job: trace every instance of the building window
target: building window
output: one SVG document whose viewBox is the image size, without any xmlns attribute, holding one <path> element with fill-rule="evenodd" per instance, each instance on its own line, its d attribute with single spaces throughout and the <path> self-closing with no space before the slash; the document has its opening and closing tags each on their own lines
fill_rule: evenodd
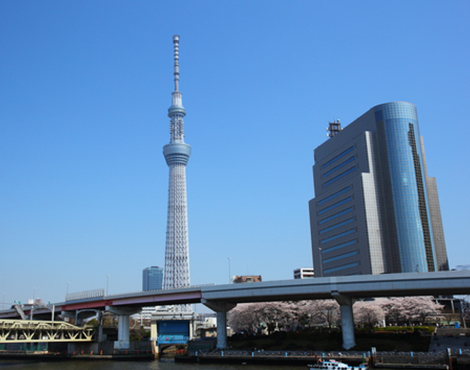
<svg viewBox="0 0 470 370">
<path fill-rule="evenodd" d="M 322 254 L 328 253 L 348 246 L 354 245 L 357 243 L 356 239 L 355 239 L 337 245 L 329 248 L 326 248 L 322 250 Z"/>
<path fill-rule="evenodd" d="M 342 237 L 348 235 L 353 234 L 355 231 L 355 229 L 352 229 L 348 230 L 339 234 L 337 234 L 328 238 L 326 238 L 322 240 L 320 240 L 320 244 L 323 244 L 328 242 Z"/>
<path fill-rule="evenodd" d="M 340 227 L 351 223 L 354 222 L 354 218 L 350 218 L 341 222 L 331 226 L 320 231 L 320 234 L 323 234 L 338 228 Z"/>
<path fill-rule="evenodd" d="M 359 266 L 359 262 L 353 262 L 355 263 L 350 263 L 345 265 L 333 268 L 324 270 L 324 274 L 326 274 L 342 270 L 350 268 Z"/>
<path fill-rule="evenodd" d="M 323 204 L 332 199 L 333 199 L 338 196 L 350 190 L 351 190 L 351 186 L 347 186 L 346 188 L 342 189 L 339 191 L 333 194 L 318 202 L 318 206 L 319 205 Z"/>
<path fill-rule="evenodd" d="M 340 169 L 346 165 L 350 163 L 356 159 L 356 158 L 357 157 L 353 156 L 351 157 L 345 161 L 326 172 L 322 175 L 322 179 L 323 178 Z"/>
<path fill-rule="evenodd" d="M 359 253 L 356 251 L 351 252 L 347 253 L 337 256 L 326 259 L 323 260 L 323 264 L 328 263 L 339 260 L 345 258 L 346 258 L 357 255 Z"/>
<path fill-rule="evenodd" d="M 350 147 L 335 157 L 324 164 L 322 166 L 323 169 L 327 167 L 336 161 L 352 151 L 353 149 L 354 151 L 354 146 L 352 146 Z"/>
<path fill-rule="evenodd" d="M 318 212 L 318 215 L 320 215 L 329 211 L 335 208 L 352 200 L 352 196 L 350 196 L 330 206 L 323 209 Z"/>
<path fill-rule="evenodd" d="M 338 217 L 342 215 L 346 214 L 350 212 L 352 212 L 353 208 L 351 207 L 350 207 L 346 209 L 330 216 L 323 219 L 319 221 L 320 226 L 321 225 Z"/>
<path fill-rule="evenodd" d="M 339 175 L 333 178 L 328 181 L 326 181 L 323 185 L 323 187 L 325 187 L 347 175 L 352 172 L 356 170 L 356 166 L 354 166 L 343 172 Z"/>
</svg>

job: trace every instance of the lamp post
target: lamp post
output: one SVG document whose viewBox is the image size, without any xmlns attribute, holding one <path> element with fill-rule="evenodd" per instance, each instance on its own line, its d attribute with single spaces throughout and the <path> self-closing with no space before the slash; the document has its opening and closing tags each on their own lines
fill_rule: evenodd
<svg viewBox="0 0 470 370">
<path fill-rule="evenodd" d="M 110 275 L 108 273 L 106 276 L 106 290 L 105 294 L 107 297 L 109 290 L 109 279 Z"/>
<path fill-rule="evenodd" d="M 231 282 L 231 257 L 227 257 L 228 261 L 228 275 L 229 285 Z"/>
<path fill-rule="evenodd" d="M 323 268 L 322 264 L 323 264 L 322 252 L 322 248 L 318 248 L 319 254 L 319 260 L 320 264 L 319 262 L 320 273 L 320 277 L 323 277 Z"/>
<path fill-rule="evenodd" d="M 30 319 L 32 322 L 33 318 L 33 313 L 35 301 L 36 291 L 36 287 L 34 287 L 33 290 L 33 300 L 30 311 Z"/>
<path fill-rule="evenodd" d="M 3 292 L 2 307 L 2 309 L 5 309 L 5 296 L 6 294 L 7 293 Z"/>
<path fill-rule="evenodd" d="M 66 283 L 66 299 L 67 301 L 67 297 L 69 292 L 69 286 L 70 282 L 68 280 Z"/>
</svg>

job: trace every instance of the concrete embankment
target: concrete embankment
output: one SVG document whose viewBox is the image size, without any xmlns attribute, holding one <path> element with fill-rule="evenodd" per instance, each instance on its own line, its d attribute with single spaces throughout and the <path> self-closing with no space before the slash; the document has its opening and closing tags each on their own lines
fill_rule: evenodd
<svg viewBox="0 0 470 370">
<path fill-rule="evenodd" d="M 419 365 L 421 364 L 409 364 L 401 363 L 397 364 L 393 363 L 388 363 L 386 364 L 376 364 L 372 367 L 378 369 L 403 369 L 412 370 L 410 369 L 418 370 L 422 369 L 441 370 L 445 370 L 449 369 L 449 365 L 433 364 Z"/>
<path fill-rule="evenodd" d="M 175 362 L 199 363 L 204 364 L 215 363 L 219 363 L 239 365 L 243 364 L 250 365 L 262 364 L 265 365 L 278 365 L 303 366 L 316 363 L 318 358 L 325 360 L 335 359 L 353 366 L 357 366 L 364 362 L 368 362 L 370 368 L 385 369 L 432 369 L 437 370 L 454 369 L 470 369 L 470 356 L 464 355 L 452 355 L 451 359 L 445 356 L 445 352 L 439 353 L 407 353 L 379 352 L 373 364 L 367 353 L 356 352 L 352 353 L 345 352 L 341 353 L 324 353 L 320 352 L 314 353 L 264 351 L 260 352 L 235 351 L 211 351 L 207 352 L 196 352 L 185 355 L 176 355 Z"/>
<path fill-rule="evenodd" d="M 203 364 L 216 363 L 252 365 L 280 365 L 303 366 L 316 363 L 318 356 L 310 355 L 297 355 L 289 353 L 269 354 L 264 354 L 256 353 L 251 354 L 233 353 L 229 353 L 219 352 L 221 353 L 216 353 L 181 355 L 177 355 L 175 358 L 175 362 L 185 363 L 199 363 Z M 356 356 L 330 357 L 322 357 L 325 359 L 333 358 L 352 365 L 357 366 L 363 362 L 362 356 Z"/>
</svg>

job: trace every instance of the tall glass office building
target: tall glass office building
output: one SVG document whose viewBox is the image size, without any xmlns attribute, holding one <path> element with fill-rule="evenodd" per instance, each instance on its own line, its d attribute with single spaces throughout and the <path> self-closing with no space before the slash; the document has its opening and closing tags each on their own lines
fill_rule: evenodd
<svg viewBox="0 0 470 370">
<path fill-rule="evenodd" d="M 158 290 L 162 289 L 163 283 L 163 268 L 158 266 L 146 267 L 143 271 L 142 284 L 142 291 Z"/>
<path fill-rule="evenodd" d="M 405 102 L 394 102 L 375 106 L 342 130 L 338 122 L 330 123 L 330 139 L 315 149 L 314 182 L 316 197 L 309 202 L 313 258 L 316 276 L 328 276 L 448 270 L 448 263 L 435 178 L 428 177 L 423 143 L 419 131 L 416 108 L 413 104 Z"/>
</svg>

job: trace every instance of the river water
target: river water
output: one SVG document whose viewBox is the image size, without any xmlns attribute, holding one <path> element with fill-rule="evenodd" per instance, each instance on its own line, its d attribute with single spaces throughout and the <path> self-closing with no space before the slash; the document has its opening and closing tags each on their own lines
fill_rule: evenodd
<svg viewBox="0 0 470 370">
<path fill-rule="evenodd" d="M 3 370 L 92 370 L 240 370 L 261 370 L 274 369 L 278 370 L 301 369 L 306 368 L 306 366 L 285 366 L 241 365 L 207 364 L 197 364 L 175 363 L 171 360 L 157 361 L 84 361 L 76 360 L 53 362 L 33 362 L 6 360 L 0 360 L 0 369 Z"/>
</svg>

